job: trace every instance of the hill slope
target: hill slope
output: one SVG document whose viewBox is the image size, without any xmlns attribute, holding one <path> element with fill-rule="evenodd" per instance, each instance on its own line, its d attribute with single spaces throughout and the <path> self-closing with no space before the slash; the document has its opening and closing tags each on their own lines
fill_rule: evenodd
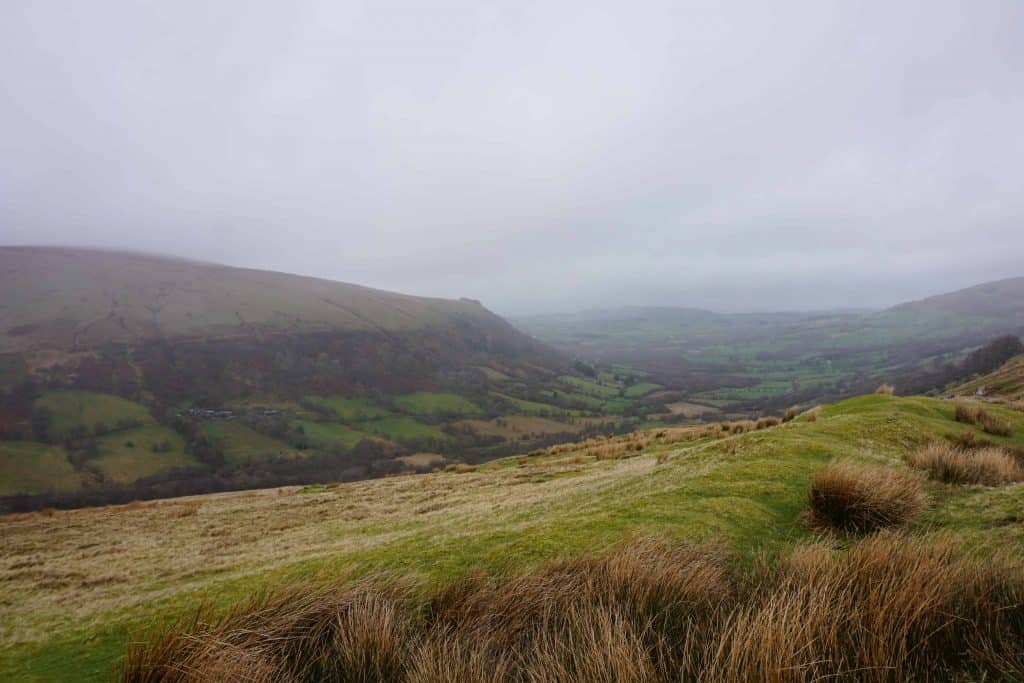
<svg viewBox="0 0 1024 683">
<path fill-rule="evenodd" d="M 515 330 L 475 301 L 423 298 L 309 277 L 138 254 L 64 248 L 0 247 L 0 352 L 42 349 L 85 350 L 109 343 L 131 343 L 148 339 L 246 335 L 277 332 L 348 331 L 399 331 L 443 325 L 467 319 L 513 337 Z"/>
<path fill-rule="evenodd" d="M 307 581 L 349 580 L 384 571 L 444 584 L 476 571 L 498 572 L 531 567 L 548 560 L 601 550 L 637 534 L 667 539 L 719 539 L 746 565 L 763 552 L 771 556 L 817 535 L 802 520 L 812 477 L 835 460 L 907 471 L 902 459 L 928 442 L 965 429 L 1007 447 L 1024 447 L 1024 413 L 993 408 L 1014 427 L 1013 437 L 992 436 L 954 420 L 952 401 L 872 395 L 821 408 L 812 422 L 805 416 L 783 425 L 739 433 L 701 427 L 639 433 L 612 440 L 560 446 L 540 454 L 496 461 L 466 473 L 446 472 L 324 487 L 292 488 L 189 498 L 119 507 L 0 518 L 0 531 L 6 541 L 0 567 L 8 598 L 0 606 L 0 677 L 15 680 L 103 680 L 137 630 L 170 621 L 205 600 L 223 608 L 261 589 Z M 1024 486 L 981 487 L 928 484 L 929 506 L 910 524 L 910 532 L 926 537 L 951 533 L 957 545 L 984 553 L 999 549 L 1018 555 L 1024 550 L 1024 527 L 1020 523 Z"/>
<path fill-rule="evenodd" d="M 945 393 L 954 396 L 982 396 L 988 399 L 994 399 L 1004 401 L 1024 401 L 1024 355 L 1020 355 L 1011 359 L 999 368 L 991 372 L 975 377 L 968 381 L 947 389 Z"/>
<path fill-rule="evenodd" d="M 524 334 L 475 301 L 416 297 L 320 279 L 146 255 L 65 248 L 5 247 L 0 256 L 0 498 L 24 494 L 15 507 L 68 506 L 280 484 L 363 478 L 446 464 L 446 459 L 476 462 L 590 434 L 626 430 L 641 420 L 624 414 L 644 393 L 620 377 L 579 377 L 565 356 Z"/>
</svg>

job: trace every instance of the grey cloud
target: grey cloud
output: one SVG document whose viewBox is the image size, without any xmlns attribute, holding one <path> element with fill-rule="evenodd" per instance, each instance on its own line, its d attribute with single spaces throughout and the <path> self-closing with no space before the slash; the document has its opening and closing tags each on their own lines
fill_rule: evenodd
<svg viewBox="0 0 1024 683">
<path fill-rule="evenodd" d="M 568 2 L 556 3 L 398 2 L 38 2 L 11 0 L 0 33 L 0 243 L 76 244 L 149 250 L 234 264 L 298 272 L 415 293 L 479 298 L 499 312 L 518 313 L 621 304 L 697 305 L 729 310 L 878 306 L 1023 272 L 1024 160 L 1024 5 L 1018 2 Z"/>
</svg>

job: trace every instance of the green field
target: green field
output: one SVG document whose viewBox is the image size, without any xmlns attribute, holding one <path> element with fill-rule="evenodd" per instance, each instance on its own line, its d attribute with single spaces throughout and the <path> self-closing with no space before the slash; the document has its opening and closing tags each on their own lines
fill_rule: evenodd
<svg viewBox="0 0 1024 683">
<path fill-rule="evenodd" d="M 514 406 L 516 412 L 528 415 L 539 415 L 543 416 L 558 415 L 572 415 L 579 414 L 579 411 L 565 409 L 557 406 L 539 402 L 522 399 L 496 392 L 492 394 Z"/>
<path fill-rule="evenodd" d="M 152 423 L 153 419 L 144 406 L 113 395 L 77 390 L 51 390 L 46 392 L 36 400 L 35 408 L 48 410 L 51 416 L 50 433 L 54 439 L 67 434 L 76 427 L 83 427 L 91 433 L 100 424 L 112 430 L 119 421 L 125 420 Z"/>
<path fill-rule="evenodd" d="M 18 441 L 0 441 L 0 495 L 9 495 L 19 493 L 40 493 L 50 490 L 73 490 L 79 488 L 82 482 L 81 476 L 68 461 L 63 447 L 34 442 Z"/>
<path fill-rule="evenodd" d="M 158 425 L 150 425 L 111 433 L 97 439 L 98 456 L 88 462 L 100 470 L 106 478 L 118 483 L 130 483 L 138 478 L 151 475 L 169 469 L 193 464 L 196 460 L 184 452 L 184 439 L 176 432 L 166 427 Z M 156 445 L 162 446 L 168 444 L 171 448 L 164 452 L 155 452 L 151 449 Z"/>
<path fill-rule="evenodd" d="M 226 608 L 259 589 L 307 580 L 351 579 L 380 572 L 412 575 L 423 581 L 455 581 L 469 573 L 507 571 L 605 548 L 640 534 L 676 539 L 719 539 L 745 563 L 771 557 L 798 542 L 819 538 L 801 519 L 811 478 L 827 463 L 841 461 L 903 469 L 903 457 L 929 441 L 966 430 L 1001 443 L 1024 445 L 1024 414 L 996 406 L 991 409 L 1014 426 L 1014 436 L 1000 439 L 954 421 L 952 401 L 869 395 L 823 408 L 814 423 L 801 418 L 780 426 L 736 435 L 696 433 L 695 440 L 662 440 L 648 433 L 648 446 L 617 459 L 596 460 L 585 448 L 496 461 L 467 474 L 443 473 L 352 483 L 340 487 L 229 494 L 138 506 L 0 519 L 0 529 L 11 552 L 1 559 L 9 590 L 0 605 L 0 678 L 5 680 L 104 681 L 138 628 L 192 613 L 199 601 Z M 978 552 L 1024 553 L 1024 526 L 1015 522 L 1024 506 L 1024 485 L 952 487 L 929 483 L 930 506 L 908 527 L 915 535 L 954 534 L 959 544 Z M 80 576 L 102 576 L 107 584 L 85 584 Z M 33 572 L 14 571 L 13 564 L 32 561 Z M 78 548 L 85 542 L 93 544 L 87 553 Z"/>
<path fill-rule="evenodd" d="M 437 427 L 419 422 L 410 417 L 402 416 L 395 416 L 360 422 L 357 427 L 361 430 L 399 441 L 423 439 L 433 439 L 443 443 L 452 439 Z"/>
<path fill-rule="evenodd" d="M 373 419 L 386 416 L 390 414 L 388 410 L 365 399 L 357 398 L 350 398 L 339 396 L 307 396 L 303 400 L 328 412 L 331 412 L 345 422 Z"/>
<path fill-rule="evenodd" d="M 226 461 L 235 463 L 274 457 L 295 456 L 295 450 L 285 443 L 263 435 L 239 421 L 203 421 L 204 432 L 222 451 Z"/>
<path fill-rule="evenodd" d="M 302 428 L 313 444 L 323 444 L 340 446 L 344 448 L 350 448 L 356 445 L 362 439 L 367 438 L 367 434 L 338 423 L 303 420 L 299 420 L 294 423 Z"/>
<path fill-rule="evenodd" d="M 633 384 L 625 389 L 624 394 L 627 398 L 639 398 L 656 390 L 662 388 L 662 385 L 649 382 L 642 382 Z"/>
<path fill-rule="evenodd" d="M 580 393 L 599 398 L 609 398 L 620 395 L 620 387 L 616 384 L 609 385 L 593 380 L 566 375 L 562 375 L 558 379 L 564 385 Z"/>
<path fill-rule="evenodd" d="M 476 415 L 482 412 L 479 407 L 467 399 L 456 394 L 448 393 L 418 392 L 396 396 L 394 402 L 397 408 L 403 412 L 415 415 L 431 416 L 438 415 Z"/>
</svg>

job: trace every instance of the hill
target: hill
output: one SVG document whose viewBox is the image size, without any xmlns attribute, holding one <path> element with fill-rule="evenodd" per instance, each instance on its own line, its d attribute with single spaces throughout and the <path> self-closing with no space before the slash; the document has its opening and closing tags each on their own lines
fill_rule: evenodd
<svg viewBox="0 0 1024 683">
<path fill-rule="evenodd" d="M 721 314 L 694 309 L 637 308 L 597 311 L 565 316 L 538 316 L 515 319 L 517 325 L 568 354 L 609 364 L 621 363 L 649 371 L 657 380 L 681 391 L 675 399 L 735 410 L 783 410 L 790 404 L 812 404 L 872 390 L 880 381 L 911 383 L 913 392 L 921 390 L 919 375 L 958 361 L 971 349 L 1001 335 L 1024 332 L 1024 277 L 993 282 L 875 312 Z"/>
<path fill-rule="evenodd" d="M 524 334 L 476 301 L 417 297 L 321 279 L 140 254 L 65 248 L 2 247 L 0 255 L 0 508 L 80 505 L 259 486 L 381 476 L 410 470 L 410 456 L 424 452 L 471 463 L 590 434 L 628 430 L 640 422 L 640 413 L 627 415 L 645 394 L 627 387 L 625 376 L 580 374 L 565 356 Z M 541 429 L 507 429 L 504 425 L 526 416 L 547 418 Z"/>
<path fill-rule="evenodd" d="M 553 581 L 582 556 L 603 552 L 639 537 L 656 543 L 707 542 L 701 558 L 729 557 L 730 567 L 768 579 L 755 571 L 788 557 L 794 571 L 824 553 L 836 561 L 875 547 L 869 567 L 880 563 L 886 539 L 839 531 L 824 535 L 807 519 L 810 486 L 833 463 L 879 469 L 889 481 L 902 481 L 911 475 L 906 460 L 927 445 L 969 432 L 973 439 L 1009 449 L 1024 449 L 1024 414 L 998 405 L 989 410 L 1012 426 L 1011 436 L 990 435 L 977 426 L 954 421 L 954 403 L 931 398 L 869 395 L 822 407 L 781 424 L 771 421 L 662 429 L 556 447 L 471 468 L 339 485 L 298 487 L 194 497 L 97 509 L 0 517 L 4 546 L 0 567 L 6 597 L 0 605 L 0 678 L 7 680 L 105 680 L 131 640 L 154 637 L 154 627 L 193 613 L 201 601 L 220 613 L 259 591 L 285 589 L 289 605 L 310 605 L 301 595 L 323 595 L 324 585 L 365 585 L 366 577 L 402 575 L 426 595 L 454 597 L 444 586 L 470 591 L 479 576 L 497 576 L 500 585 L 530 587 L 529 578 L 512 580 L 508 572 L 530 572 L 561 559 L 545 581 Z M 903 621 L 891 611 L 904 604 L 883 600 L 885 615 L 911 630 L 925 609 L 920 586 L 945 586 L 957 566 L 951 558 L 998 553 L 1019 557 L 1024 548 L 1024 526 L 1020 524 L 1024 485 L 956 485 L 927 481 L 920 475 L 925 507 L 905 522 L 897 543 L 914 554 L 870 588 L 889 590 L 899 574 L 937 554 L 940 570 L 906 597 L 916 616 Z M 798 666 L 826 660 L 814 640 L 802 647 L 778 628 L 773 632 L 794 648 L 781 662 Z M 823 615 L 823 623 L 850 625 L 839 634 L 887 632 L 860 628 L 853 612 Z M 937 661 L 957 650 L 944 636 L 919 644 Z M 816 633 L 807 608 L 792 611 L 803 621 L 793 633 Z M 876 651 L 894 659 L 903 648 L 860 646 L 853 657 Z M 700 576 L 726 578 L 731 570 L 702 566 Z M 641 590 L 642 572 L 621 585 L 620 590 Z M 642 557 L 657 558 L 657 546 L 643 546 Z M 616 559 L 618 571 L 641 571 Z M 962 608 L 937 601 L 939 611 Z M 589 580 L 604 580 L 599 565 Z M 986 627 L 970 638 L 991 636 Z M 972 577 L 986 574 L 965 565 Z M 929 633 L 944 627 L 921 625 Z M 731 596 L 751 594 L 742 587 Z"/>
<path fill-rule="evenodd" d="M 977 376 L 968 381 L 949 388 L 944 392 L 949 396 L 973 396 L 982 397 L 988 400 L 994 400 L 1006 402 L 1024 402 L 1024 355 L 1018 355 L 994 371 Z"/>
<path fill-rule="evenodd" d="M 0 352 L 50 350 L 70 352 L 88 350 L 112 343 L 136 343 L 143 340 L 224 337 L 323 331 L 392 332 L 469 322 L 493 332 L 515 337 L 515 330 L 476 301 L 436 299 L 404 295 L 328 280 L 140 254 L 62 248 L 0 247 L 0 287 L 5 294 L 0 303 Z"/>
</svg>

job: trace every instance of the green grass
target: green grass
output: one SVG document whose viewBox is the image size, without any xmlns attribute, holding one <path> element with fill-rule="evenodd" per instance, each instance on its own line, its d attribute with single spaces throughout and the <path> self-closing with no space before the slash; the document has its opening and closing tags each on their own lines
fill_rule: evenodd
<svg viewBox="0 0 1024 683">
<path fill-rule="evenodd" d="M 493 395 L 505 401 L 514 406 L 516 412 L 521 414 L 546 416 L 555 415 L 578 415 L 579 411 L 565 409 L 555 405 L 522 399 L 495 392 Z"/>
<path fill-rule="evenodd" d="M 79 488 L 83 482 L 81 476 L 68 462 L 65 451 L 61 446 L 25 441 L 0 441 L 0 495 L 9 495 L 19 493 L 40 493 L 50 490 L 73 490 Z"/>
<path fill-rule="evenodd" d="M 359 441 L 368 436 L 367 434 L 342 424 L 327 422 L 318 422 L 306 420 L 300 420 L 294 423 L 301 427 L 314 444 L 321 443 L 340 446 L 344 448 L 350 448 L 356 445 Z"/>
<path fill-rule="evenodd" d="M 620 387 L 616 384 L 609 385 L 593 380 L 566 375 L 562 375 L 558 379 L 564 385 L 580 393 L 599 398 L 610 398 L 619 395 Z"/>
<path fill-rule="evenodd" d="M 432 439 L 442 442 L 448 442 L 452 438 L 436 427 L 419 422 L 410 417 L 402 416 L 396 416 L 361 422 L 357 425 L 361 430 L 399 441 L 404 441 L 426 439 Z"/>
<path fill-rule="evenodd" d="M 281 456 L 295 456 L 295 450 L 285 443 L 263 435 L 239 421 L 204 421 L 203 426 L 204 432 L 222 451 L 226 461 L 235 463 Z"/>
<path fill-rule="evenodd" d="M 650 393 L 658 389 L 662 388 L 662 385 L 649 382 L 641 382 L 629 386 L 625 389 L 624 394 L 627 398 L 637 398 Z"/>
<path fill-rule="evenodd" d="M 368 400 L 360 398 L 350 398 L 339 396 L 307 396 L 304 400 L 318 406 L 325 411 L 332 412 L 340 419 L 346 422 L 373 419 L 388 416 L 390 411 Z"/>
<path fill-rule="evenodd" d="M 445 414 L 454 415 L 476 415 L 482 412 L 479 407 L 464 397 L 450 393 L 419 392 L 406 394 L 395 397 L 394 402 L 398 409 L 409 414 L 429 416 Z"/>
<path fill-rule="evenodd" d="M 155 602 L 50 629 L 42 642 L 0 650 L 0 677 L 15 680 L 103 680 L 121 651 L 130 627 L 173 618 L 203 600 L 225 607 L 261 588 L 306 579 L 328 580 L 339 576 L 356 577 L 376 572 L 412 573 L 424 579 L 452 581 L 468 572 L 516 569 L 600 549 L 634 535 L 722 539 L 747 563 L 763 553 L 772 554 L 815 535 L 800 519 L 812 476 L 828 462 L 842 460 L 902 469 L 902 457 L 928 441 L 968 427 L 952 421 L 953 403 L 933 399 L 867 395 L 823 408 L 813 424 L 800 418 L 780 426 L 715 440 L 654 446 L 629 459 L 558 465 L 564 454 L 495 461 L 468 475 L 444 474 L 418 479 L 400 477 L 346 488 L 309 491 L 296 506 L 323 505 L 324 516 L 316 521 L 319 534 L 335 534 L 347 544 L 332 552 L 295 552 L 293 562 L 252 566 L 203 581 L 168 587 Z M 1024 553 L 1024 527 L 1018 522 L 1024 505 L 1024 485 L 997 488 L 930 486 L 933 504 L 911 527 L 919 533 L 954 533 L 972 549 Z M 348 516 L 333 518 L 327 514 L 329 504 L 347 505 L 357 494 L 381 511 L 355 522 Z M 415 511 L 422 499 L 436 503 L 438 497 L 456 507 L 465 497 L 467 508 L 430 515 Z M 1024 414 L 996 408 L 1017 430 L 1008 443 L 1018 443 L 1024 428 Z M 270 498 L 286 518 L 288 496 Z M 241 529 L 250 519 L 243 514 L 234 521 Z"/>
<path fill-rule="evenodd" d="M 109 429 L 113 429 L 119 420 L 129 420 L 152 424 L 154 420 L 144 406 L 113 395 L 77 390 L 48 390 L 36 400 L 35 407 L 47 409 L 51 413 L 50 438 L 59 438 L 74 428 L 80 426 L 91 432 L 100 424 L 104 425 Z"/>
<path fill-rule="evenodd" d="M 482 372 L 486 376 L 489 381 L 496 382 L 502 382 L 511 380 L 511 377 L 504 373 L 487 366 L 476 366 L 476 368 Z"/>
<path fill-rule="evenodd" d="M 173 468 L 192 464 L 196 461 L 184 451 L 185 441 L 177 432 L 160 425 L 150 425 L 116 432 L 97 439 L 98 456 L 88 462 L 100 470 L 106 478 L 118 483 L 129 483 L 141 477 L 147 476 Z M 152 446 L 164 443 L 170 444 L 170 450 L 163 452 L 152 452 Z"/>
</svg>

